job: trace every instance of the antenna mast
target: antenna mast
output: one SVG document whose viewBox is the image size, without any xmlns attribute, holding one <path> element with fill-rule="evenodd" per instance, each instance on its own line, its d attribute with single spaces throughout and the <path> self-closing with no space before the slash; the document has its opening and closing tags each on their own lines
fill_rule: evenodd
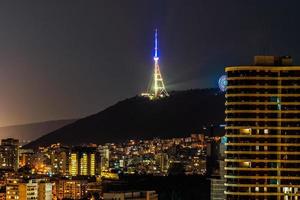
<svg viewBox="0 0 300 200">
<path fill-rule="evenodd" d="M 154 46 L 154 58 L 153 56 L 154 64 L 154 72 L 153 83 L 151 89 L 152 91 L 148 92 L 153 95 L 154 98 L 159 98 L 169 96 L 168 92 L 166 91 L 163 79 L 160 71 L 159 64 L 159 58 L 158 39 L 158 30 L 156 29 L 155 28 Z"/>
<path fill-rule="evenodd" d="M 153 56 L 154 63 L 154 72 L 153 77 L 151 81 L 152 83 L 150 88 L 147 93 L 142 93 L 142 96 L 146 96 L 150 98 L 150 99 L 154 99 L 161 98 L 169 96 L 169 95 L 166 89 L 165 88 L 164 82 L 160 71 L 159 64 L 159 57 L 158 38 L 158 31 L 159 30 L 155 29 L 154 40 L 154 58 Z"/>
</svg>

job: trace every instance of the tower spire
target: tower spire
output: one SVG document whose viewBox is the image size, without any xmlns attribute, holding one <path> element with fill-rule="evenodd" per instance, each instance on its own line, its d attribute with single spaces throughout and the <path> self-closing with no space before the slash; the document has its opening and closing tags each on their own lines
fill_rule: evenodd
<svg viewBox="0 0 300 200">
<path fill-rule="evenodd" d="M 156 28 L 155 30 L 154 45 L 154 60 L 158 60 L 159 59 L 158 54 L 158 32 Z"/>
<path fill-rule="evenodd" d="M 169 96 L 168 92 L 166 91 L 163 79 L 160 71 L 159 64 L 159 58 L 158 39 L 158 31 L 159 30 L 155 29 L 154 40 L 154 73 L 153 82 L 150 93 L 155 98 L 159 98 Z"/>
<path fill-rule="evenodd" d="M 151 99 L 164 98 L 162 97 L 170 96 L 165 88 L 164 82 L 160 71 L 159 64 L 159 57 L 158 38 L 158 31 L 159 30 L 155 29 L 154 38 L 154 54 L 153 58 L 154 62 L 154 72 L 153 77 L 151 81 L 151 86 L 148 91 L 147 93 L 142 93 L 142 96 L 146 96 L 150 98 Z"/>
</svg>

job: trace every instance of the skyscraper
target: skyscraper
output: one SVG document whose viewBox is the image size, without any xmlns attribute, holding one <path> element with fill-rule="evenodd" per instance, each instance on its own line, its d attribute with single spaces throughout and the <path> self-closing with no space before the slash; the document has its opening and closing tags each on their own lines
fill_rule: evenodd
<svg viewBox="0 0 300 200">
<path fill-rule="evenodd" d="M 300 66 L 293 66 L 291 57 L 260 56 L 256 56 L 252 66 L 231 66 L 225 68 L 228 84 L 226 92 L 226 135 L 227 139 L 225 152 L 226 156 L 225 162 L 226 196 L 227 199 L 239 199 L 246 200 L 250 199 L 261 200 L 298 199 L 300 186 L 300 93 Z"/>
</svg>

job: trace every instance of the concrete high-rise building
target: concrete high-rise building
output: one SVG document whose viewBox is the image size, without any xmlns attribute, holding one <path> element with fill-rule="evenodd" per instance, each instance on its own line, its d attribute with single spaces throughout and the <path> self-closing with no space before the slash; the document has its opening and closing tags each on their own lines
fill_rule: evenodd
<svg viewBox="0 0 300 200">
<path fill-rule="evenodd" d="M 159 167 L 161 173 L 166 174 L 167 174 L 169 167 L 169 161 L 168 154 L 166 153 L 160 153 L 158 154 L 157 155 L 157 160 Z"/>
<path fill-rule="evenodd" d="M 34 151 L 31 149 L 20 149 L 19 152 L 19 167 L 30 166 L 32 165 L 34 158 Z"/>
<path fill-rule="evenodd" d="M 71 176 L 75 176 L 79 175 L 84 176 L 93 176 L 97 174 L 98 174 L 98 165 L 99 161 L 98 160 L 99 156 L 98 153 L 94 147 L 74 147 L 71 151 L 69 159 L 69 173 Z"/>
<path fill-rule="evenodd" d="M 105 146 L 101 146 L 99 152 L 100 150 L 101 163 L 100 161 L 101 165 L 101 171 L 107 171 L 109 169 L 110 155 L 110 151 L 108 146 L 106 144 Z"/>
<path fill-rule="evenodd" d="M 72 176 L 77 176 L 78 174 L 78 156 L 76 152 L 72 152 L 70 155 L 69 162 L 70 163 L 69 166 L 69 174 Z"/>
<path fill-rule="evenodd" d="M 3 139 L 1 140 L 0 151 L 0 169 L 11 169 L 15 171 L 17 171 L 19 167 L 19 140 L 11 138 L 6 138 L 8 139 Z"/>
<path fill-rule="evenodd" d="M 60 144 L 56 144 L 51 146 L 51 152 L 50 156 L 51 168 L 52 173 L 58 175 L 63 175 L 63 176 L 67 175 L 69 170 L 68 161 L 70 151 L 69 148 L 61 146 Z"/>
<path fill-rule="evenodd" d="M 300 186 L 300 72 L 300 66 L 293 66 L 291 57 L 257 56 L 256 55 L 254 65 L 248 66 L 234 66 L 226 67 L 227 79 L 228 84 L 226 90 L 226 136 L 227 140 L 226 145 L 225 173 L 226 199 L 231 200 L 235 200 L 239 199 L 246 200 L 250 199 L 257 200 L 295 200 L 299 198 Z"/>
</svg>

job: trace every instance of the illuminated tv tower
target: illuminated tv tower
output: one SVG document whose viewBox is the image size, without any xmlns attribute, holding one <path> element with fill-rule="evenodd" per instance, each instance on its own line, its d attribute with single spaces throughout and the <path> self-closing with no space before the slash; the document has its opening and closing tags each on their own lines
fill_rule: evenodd
<svg viewBox="0 0 300 200">
<path fill-rule="evenodd" d="M 158 39 L 158 33 L 157 29 L 155 29 L 154 44 L 154 58 L 153 56 L 154 63 L 154 71 L 153 78 L 151 81 L 152 83 L 148 93 L 143 93 L 142 96 L 147 96 L 151 99 L 161 98 L 169 96 L 168 92 L 166 91 L 163 79 L 160 71 L 159 64 L 159 58 Z"/>
</svg>

